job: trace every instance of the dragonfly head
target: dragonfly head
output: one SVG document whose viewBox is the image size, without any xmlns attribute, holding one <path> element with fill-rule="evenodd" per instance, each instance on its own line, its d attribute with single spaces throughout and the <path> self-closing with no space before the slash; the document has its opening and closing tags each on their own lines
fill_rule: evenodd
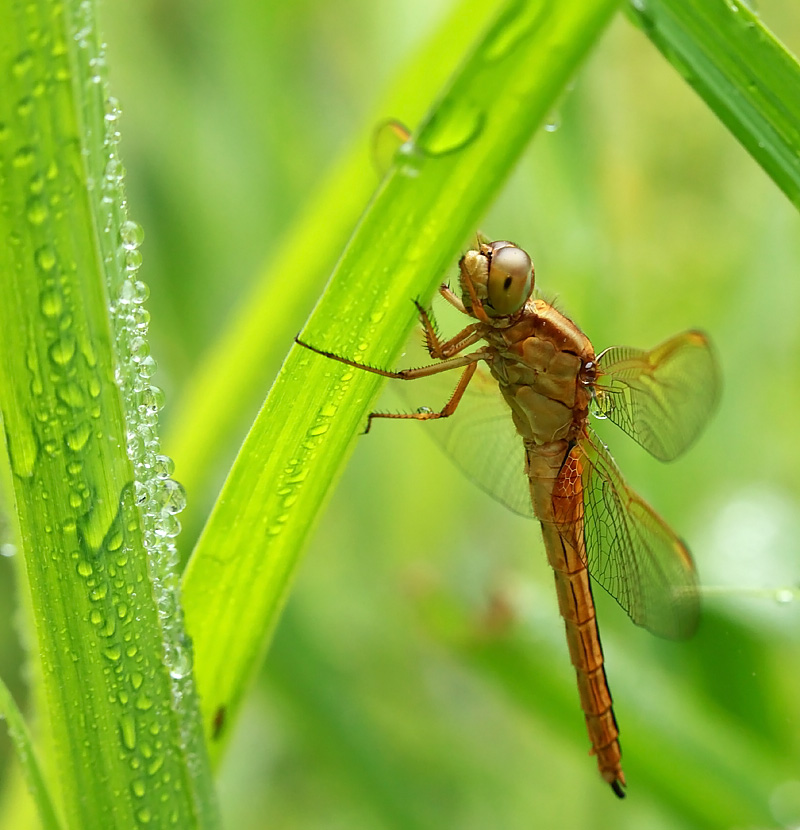
<svg viewBox="0 0 800 830">
<path fill-rule="evenodd" d="M 479 250 L 467 251 L 460 263 L 460 278 L 463 302 L 468 311 L 478 317 L 499 318 L 512 316 L 519 311 L 530 297 L 533 289 L 534 273 L 532 262 L 527 253 L 512 242 L 506 241 L 481 243 Z"/>
</svg>

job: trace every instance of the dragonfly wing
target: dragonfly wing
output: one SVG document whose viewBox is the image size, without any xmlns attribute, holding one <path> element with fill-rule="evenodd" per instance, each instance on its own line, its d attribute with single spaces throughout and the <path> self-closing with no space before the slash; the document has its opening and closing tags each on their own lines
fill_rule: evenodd
<svg viewBox="0 0 800 830">
<path fill-rule="evenodd" d="M 510 410 L 491 375 L 479 366 L 456 411 L 451 417 L 423 422 L 425 430 L 463 472 L 485 492 L 516 513 L 528 517 L 534 517 L 528 481 L 525 471 L 525 457 L 522 439 L 515 429 Z M 454 374 L 448 372 L 425 380 L 425 393 L 435 408 L 440 408 L 451 394 L 455 385 Z M 404 384 L 403 393 L 417 395 L 418 385 Z"/>
<path fill-rule="evenodd" d="M 590 574 L 621 606 L 635 623 L 662 637 L 681 640 L 692 635 L 698 622 L 699 604 L 695 568 L 685 545 L 647 503 L 629 489 L 605 447 L 596 437 L 585 436 L 571 451 L 572 464 L 565 464 L 560 475 L 574 477 L 575 481 L 557 483 L 556 492 L 573 493 L 583 492 L 583 529 L 587 564 Z M 555 515 L 569 515 L 569 507 L 554 502 Z"/>
<path fill-rule="evenodd" d="M 687 449 L 699 435 L 718 401 L 720 386 L 719 373 L 715 357 L 706 335 L 697 331 L 689 331 L 672 338 L 649 351 L 613 346 L 598 357 L 598 377 L 595 387 L 594 412 L 601 417 L 607 417 L 658 459 L 665 461 L 674 459 Z"/>
</svg>

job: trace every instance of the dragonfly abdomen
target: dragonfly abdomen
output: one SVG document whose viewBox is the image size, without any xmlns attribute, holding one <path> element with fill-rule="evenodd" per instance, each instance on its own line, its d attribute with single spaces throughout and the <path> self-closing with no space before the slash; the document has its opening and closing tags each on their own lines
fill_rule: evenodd
<svg viewBox="0 0 800 830">
<path fill-rule="evenodd" d="M 571 445 L 566 440 L 541 447 L 526 443 L 527 470 L 530 477 L 532 504 L 540 521 L 548 560 L 553 569 L 560 613 L 564 621 L 570 657 L 575 670 L 580 699 L 590 740 L 602 777 L 610 784 L 618 796 L 622 797 L 625 781 L 621 766 L 621 753 L 612 699 L 605 672 L 603 653 L 596 621 L 594 602 L 587 568 L 583 522 L 584 510 L 581 475 L 570 475 Z"/>
</svg>

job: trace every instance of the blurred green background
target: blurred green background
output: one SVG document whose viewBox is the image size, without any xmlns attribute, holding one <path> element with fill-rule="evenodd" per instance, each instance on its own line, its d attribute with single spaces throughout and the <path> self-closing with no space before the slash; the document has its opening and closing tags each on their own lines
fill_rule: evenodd
<svg viewBox="0 0 800 830">
<path fill-rule="evenodd" d="M 689 326 L 708 330 L 718 349 L 724 377 L 723 403 L 708 432 L 685 458 L 664 468 L 612 427 L 599 429 L 626 475 L 691 544 L 707 594 L 700 632 L 689 644 L 663 643 L 635 627 L 610 599 L 597 596 L 608 671 L 620 727 L 630 797 L 620 804 L 600 780 L 588 747 L 552 586 L 536 524 L 510 514 L 461 477 L 416 425 L 382 424 L 361 441 L 317 529 L 268 659 L 230 745 L 218 786 L 228 828 L 563 828 L 800 827 L 800 637 L 798 626 L 800 454 L 796 412 L 800 394 L 800 228 L 796 211 L 639 31 L 618 17 L 480 226 L 489 237 L 513 239 L 533 253 L 539 288 L 584 329 L 599 350 L 616 343 L 648 347 Z M 182 458 L 168 443 L 181 426 L 171 421 L 190 377 L 248 296 L 266 262 L 286 259 L 285 280 L 305 254 L 281 243 L 332 167 L 352 146 L 363 146 L 366 165 L 375 119 L 403 114 L 376 111 L 376 99 L 450 9 L 445 0 L 395 2 L 178 2 L 105 5 L 102 10 L 113 90 L 123 104 L 123 149 L 131 214 L 145 227 L 143 277 L 151 287 L 152 347 L 167 396 L 164 444 L 180 480 Z M 242 422 L 203 488 L 188 492 L 195 509 L 179 542 L 187 555 L 237 446 L 316 296 L 307 296 L 290 315 L 274 308 L 280 347 L 264 367 L 263 384 L 240 403 Z M 0 670 L 22 697 L 21 653 L 13 625 L 11 567 L 0 559 L 3 622 L 0 626 Z M 800 7 L 777 0 L 759 0 L 758 13 L 796 55 L 800 49 Z M 10 751 L 3 738 L 1 769 L 7 769 Z M 419 89 L 422 108 L 434 90 Z"/>
</svg>

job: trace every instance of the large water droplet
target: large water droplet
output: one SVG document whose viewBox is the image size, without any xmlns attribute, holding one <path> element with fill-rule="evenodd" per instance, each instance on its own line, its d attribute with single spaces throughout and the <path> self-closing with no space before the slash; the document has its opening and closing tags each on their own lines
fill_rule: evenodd
<svg viewBox="0 0 800 830">
<path fill-rule="evenodd" d="M 170 667 L 170 675 L 176 679 L 180 679 L 189 675 L 192 669 L 193 663 L 191 648 L 185 646 L 178 648 Z"/>
<path fill-rule="evenodd" d="M 459 98 L 458 100 L 447 99 L 442 103 L 431 121 L 421 129 L 417 145 L 422 152 L 429 156 L 438 157 L 451 154 L 463 149 L 478 137 L 484 126 L 485 112 L 480 108 Z"/>
<path fill-rule="evenodd" d="M 127 250 L 134 250 L 140 246 L 144 238 L 144 232 L 141 226 L 136 222 L 132 220 L 127 220 L 122 225 L 120 231 L 120 239 L 123 247 Z"/>
</svg>

